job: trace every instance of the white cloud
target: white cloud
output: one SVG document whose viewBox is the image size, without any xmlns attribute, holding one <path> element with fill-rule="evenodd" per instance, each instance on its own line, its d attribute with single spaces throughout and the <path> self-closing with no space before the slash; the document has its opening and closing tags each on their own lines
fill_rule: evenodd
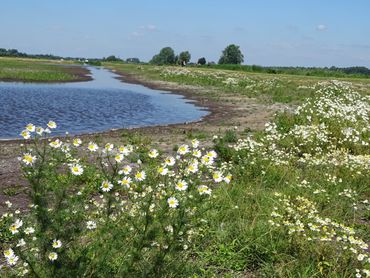
<svg viewBox="0 0 370 278">
<path fill-rule="evenodd" d="M 323 31 L 327 30 L 327 26 L 323 24 L 319 24 L 321 25 L 317 25 L 316 28 L 317 31 Z"/>
<path fill-rule="evenodd" d="M 157 28 L 156 26 L 152 24 L 147 24 L 149 25 L 144 25 L 140 26 L 130 33 L 129 39 L 134 38 L 141 37 L 145 36 L 149 32 L 153 32 L 157 30 Z"/>
<path fill-rule="evenodd" d="M 157 26 L 152 24 L 148 24 L 148 25 L 138 27 L 140 28 L 140 29 L 149 31 L 153 31 L 157 30 Z"/>
<path fill-rule="evenodd" d="M 138 32 L 135 31 L 131 33 L 132 36 L 137 37 L 141 36 L 142 34 Z"/>
<path fill-rule="evenodd" d="M 148 26 L 147 24 L 147 29 L 151 31 L 153 31 L 157 29 L 158 28 L 154 25 L 149 24 Z"/>
</svg>

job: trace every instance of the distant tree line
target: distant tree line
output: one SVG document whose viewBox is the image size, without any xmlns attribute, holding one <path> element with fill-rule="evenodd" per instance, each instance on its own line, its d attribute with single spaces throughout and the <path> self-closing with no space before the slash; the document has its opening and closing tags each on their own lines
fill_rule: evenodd
<svg viewBox="0 0 370 278">
<path fill-rule="evenodd" d="M 338 67 L 269 67 L 254 65 L 241 65 L 244 61 L 244 56 L 241 51 L 239 46 L 230 43 L 222 52 L 217 65 L 215 62 L 207 62 L 205 56 L 198 59 L 196 64 L 190 63 L 191 55 L 189 51 L 182 51 L 177 56 L 171 47 L 165 47 L 161 49 L 159 53 L 153 56 L 149 63 L 159 65 L 193 65 L 206 66 L 221 69 L 236 70 L 249 72 L 253 72 L 275 74 L 287 74 L 313 76 L 332 77 L 344 77 L 348 76 L 357 77 L 370 77 L 370 69 L 364 66 L 344 67 L 346 68 Z M 29 54 L 20 52 L 16 49 L 10 49 L 0 48 L 0 57 L 15 57 L 48 59 L 61 60 L 59 59 L 70 60 L 75 60 L 93 65 L 101 65 L 101 62 L 105 61 L 110 62 L 123 62 L 135 64 L 142 63 L 139 58 L 127 58 L 124 62 L 124 60 L 113 55 L 101 58 L 93 58 L 89 59 L 76 57 L 63 57 L 50 54 Z"/>
<path fill-rule="evenodd" d="M 102 61 L 111 62 L 124 62 L 124 61 L 123 59 L 119 58 L 114 55 L 110 55 L 110 56 L 103 58 L 102 57 Z M 131 58 L 127 58 L 125 61 L 126 63 L 138 64 L 141 63 L 140 59 L 135 57 Z"/>
<path fill-rule="evenodd" d="M 29 58 L 43 59 L 58 60 L 62 60 L 60 59 L 67 60 L 78 60 L 82 61 L 87 59 L 83 57 L 65 57 L 49 54 L 29 54 L 21 52 L 20 52 L 16 49 L 10 49 L 0 48 L 0 57 L 10 57 Z"/>
<path fill-rule="evenodd" d="M 119 58 L 114 55 L 111 55 L 107 57 L 104 57 L 103 56 L 102 61 L 113 62 L 122 62 L 123 60 Z"/>
<path fill-rule="evenodd" d="M 184 51 L 175 56 L 174 50 L 170 47 L 163 47 L 159 53 L 153 56 L 149 63 L 159 65 L 171 65 L 178 64 L 184 66 L 190 63 L 191 55 L 189 51 Z M 219 60 L 219 64 L 240 64 L 244 62 L 244 56 L 241 51 L 239 46 L 232 44 L 224 49 L 221 56 Z M 202 57 L 198 59 L 197 64 L 202 65 L 206 65 L 206 58 Z"/>
<path fill-rule="evenodd" d="M 19 57 L 32 58 L 36 58 L 55 59 L 61 59 L 62 57 L 49 54 L 28 54 L 20 52 L 16 49 L 10 49 L 0 48 L 0 57 Z"/>
</svg>

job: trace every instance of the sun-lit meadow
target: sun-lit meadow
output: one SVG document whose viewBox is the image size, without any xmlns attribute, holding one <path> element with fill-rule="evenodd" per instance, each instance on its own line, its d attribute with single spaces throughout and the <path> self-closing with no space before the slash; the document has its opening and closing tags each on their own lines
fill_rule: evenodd
<svg viewBox="0 0 370 278">
<path fill-rule="evenodd" d="M 197 86 L 206 88 L 207 97 L 217 99 L 222 95 L 236 95 L 244 98 L 257 98 L 263 102 L 278 103 L 298 103 L 316 94 L 315 86 L 319 82 L 324 82 L 331 79 L 318 76 L 299 76 L 284 74 L 253 73 L 234 70 L 226 70 L 203 67 L 187 67 L 165 66 L 139 65 L 116 63 L 109 63 L 105 62 L 104 65 L 115 70 L 133 74 L 137 76 L 141 76 L 145 79 L 166 81 L 184 85 Z M 370 86 L 370 80 L 361 78 L 344 78 L 340 80 L 350 81 L 353 87 L 361 93 L 368 93 Z"/>
<path fill-rule="evenodd" d="M 30 123 L 20 134 L 26 140 L 18 157 L 23 173 L 30 186 L 30 206 L 23 210 L 8 201 L 0 222 L 1 260 L 0 277 L 300 277 L 370 277 L 370 157 L 369 148 L 370 100 L 368 94 L 368 83 L 361 83 L 354 80 L 334 80 L 273 75 L 247 74 L 239 72 L 208 69 L 130 65 L 109 65 L 117 70 L 130 68 L 131 73 L 139 73 L 149 78 L 208 88 L 213 92 L 210 97 L 217 98 L 217 90 L 247 98 L 254 97 L 266 102 L 294 103 L 294 108 L 279 113 L 258 132 L 239 132 L 232 127 L 222 136 L 213 136 L 210 143 L 195 139 L 183 143 L 175 142 L 173 150 L 161 150 L 155 144 L 141 143 L 133 144 L 123 138 L 121 143 L 102 143 L 73 137 L 55 138 L 52 132 L 59 124 L 51 121 L 41 128 Z"/>
<path fill-rule="evenodd" d="M 10 58 L 0 57 L 0 80 L 11 81 L 34 82 L 55 82 L 72 81 L 77 80 L 81 78 L 72 72 L 70 67 L 65 67 L 71 64 L 71 62 L 62 61 L 54 61 L 38 59 L 34 59 Z"/>
</svg>

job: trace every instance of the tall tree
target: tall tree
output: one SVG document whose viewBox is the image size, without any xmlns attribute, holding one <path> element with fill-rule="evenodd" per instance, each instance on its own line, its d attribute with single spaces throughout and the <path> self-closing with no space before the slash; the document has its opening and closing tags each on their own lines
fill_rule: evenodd
<svg viewBox="0 0 370 278">
<path fill-rule="evenodd" d="M 206 63 L 206 59 L 204 57 L 200 57 L 202 58 L 199 58 L 197 63 L 201 65 L 205 65 Z"/>
<path fill-rule="evenodd" d="M 114 55 L 111 55 L 105 58 L 102 59 L 109 62 L 111 62 L 121 61 L 123 60 L 119 58 Z"/>
<path fill-rule="evenodd" d="M 166 47 L 162 48 L 159 54 L 153 56 L 153 57 L 150 62 L 150 63 L 159 65 L 166 64 L 174 64 L 175 62 L 175 55 L 174 50 L 170 47 Z"/>
<path fill-rule="evenodd" d="M 185 65 L 189 62 L 191 58 L 191 53 L 190 55 L 189 51 L 184 51 L 180 53 L 179 56 L 179 60 L 181 64 L 182 65 L 184 66 Z"/>
<path fill-rule="evenodd" d="M 221 64 L 240 64 L 244 61 L 244 57 L 241 51 L 239 46 L 232 44 L 230 45 L 228 45 L 223 51 L 218 63 Z"/>
</svg>

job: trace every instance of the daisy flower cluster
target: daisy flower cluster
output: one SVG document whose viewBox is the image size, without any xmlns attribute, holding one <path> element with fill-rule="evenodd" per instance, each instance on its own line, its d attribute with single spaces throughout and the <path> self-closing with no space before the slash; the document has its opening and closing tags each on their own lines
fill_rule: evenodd
<svg viewBox="0 0 370 278">
<path fill-rule="evenodd" d="M 235 144 L 229 146 L 234 155 L 233 159 L 242 171 L 249 170 L 255 175 L 259 175 L 263 178 L 268 173 L 282 172 L 292 176 L 302 173 L 303 177 L 297 177 L 298 184 L 286 182 L 288 194 L 276 193 L 275 198 L 279 204 L 273 209 L 269 222 L 276 230 L 283 229 L 294 243 L 301 242 L 304 248 L 321 246 L 317 253 L 323 256 L 336 255 L 333 261 L 351 259 L 355 277 L 367 277 L 370 272 L 369 246 L 366 238 L 356 235 L 364 233 L 369 209 L 368 190 L 359 185 L 366 185 L 369 175 L 370 165 L 369 142 L 370 111 L 369 98 L 354 91 L 351 82 L 329 81 L 315 85 L 316 97 L 307 100 L 292 113 L 287 112 L 276 116 L 275 120 L 266 124 L 263 133 L 241 139 Z M 342 219 L 342 223 L 324 215 L 329 212 L 321 208 L 332 208 Z M 334 250 L 331 254 L 327 250 Z"/>
<path fill-rule="evenodd" d="M 326 217 L 321 216 L 316 204 L 308 199 L 300 196 L 294 197 L 289 197 L 276 192 L 278 204 L 273 210 L 269 223 L 274 227 L 285 227 L 289 235 L 300 239 L 307 242 L 314 242 L 316 250 L 320 249 L 324 250 L 327 248 L 336 250 L 336 259 L 340 258 L 343 254 L 347 254 L 352 257 L 356 267 L 361 270 L 356 272 L 357 277 L 369 277 L 370 273 L 370 252 L 368 243 L 357 235 L 354 229 L 343 224 Z M 352 197 L 353 192 L 346 190 L 339 195 L 345 194 Z"/>
<path fill-rule="evenodd" d="M 237 144 L 230 146 L 236 151 L 248 156 L 253 159 L 255 153 L 276 165 L 301 164 L 309 166 L 322 166 L 326 167 L 339 166 L 345 167 L 355 173 L 361 173 L 370 170 L 369 142 L 370 128 L 370 109 L 369 98 L 354 91 L 348 82 L 335 81 L 320 83 L 316 92 L 316 97 L 309 99 L 296 109 L 293 115 L 279 115 L 276 121 L 266 124 L 264 137 L 257 139 L 251 137 L 239 140 Z M 285 121 L 285 117 L 289 117 L 291 124 L 287 125 L 281 123 Z"/>
<path fill-rule="evenodd" d="M 183 78 L 183 77 L 198 81 L 197 84 L 205 83 L 220 87 L 227 87 L 231 89 L 238 89 L 242 88 L 253 93 L 257 93 L 259 92 L 281 87 L 281 80 L 277 78 L 266 78 L 262 79 L 258 78 L 253 78 L 244 74 L 239 72 L 235 72 L 220 70 L 205 71 L 203 70 L 179 68 L 175 67 L 167 67 L 163 68 L 158 68 L 161 77 L 167 80 L 177 80 Z"/>
<path fill-rule="evenodd" d="M 174 153 L 163 154 L 159 149 L 141 146 L 107 143 L 101 144 L 91 141 L 84 142 L 79 138 L 47 138 L 44 133 L 37 134 L 37 127 L 26 126 L 27 135 L 23 138 L 34 139 L 24 146 L 24 151 L 19 160 L 30 184 L 32 203 L 28 212 L 16 213 L 9 212 L 3 215 L 2 224 L 7 230 L 7 238 L 4 245 L 4 267 L 0 270 L 17 276 L 31 272 L 36 275 L 49 275 L 55 270 L 54 265 L 58 263 L 58 269 L 69 268 L 68 262 L 77 256 L 89 256 L 89 260 L 100 257 L 94 254 L 110 252 L 109 246 L 113 243 L 117 251 L 116 255 L 127 254 L 119 261 L 129 269 L 136 266 L 131 257 L 139 255 L 150 263 L 153 257 L 172 254 L 180 254 L 192 247 L 198 237 L 204 236 L 206 222 L 205 213 L 215 197 L 219 187 L 226 186 L 232 181 L 229 164 L 220 162 L 217 153 L 213 150 L 202 148 L 199 141 L 195 139 L 187 144 L 180 145 Z M 56 128 L 55 122 L 49 122 L 44 130 Z M 9 205 L 8 210 L 17 209 Z"/>
</svg>

